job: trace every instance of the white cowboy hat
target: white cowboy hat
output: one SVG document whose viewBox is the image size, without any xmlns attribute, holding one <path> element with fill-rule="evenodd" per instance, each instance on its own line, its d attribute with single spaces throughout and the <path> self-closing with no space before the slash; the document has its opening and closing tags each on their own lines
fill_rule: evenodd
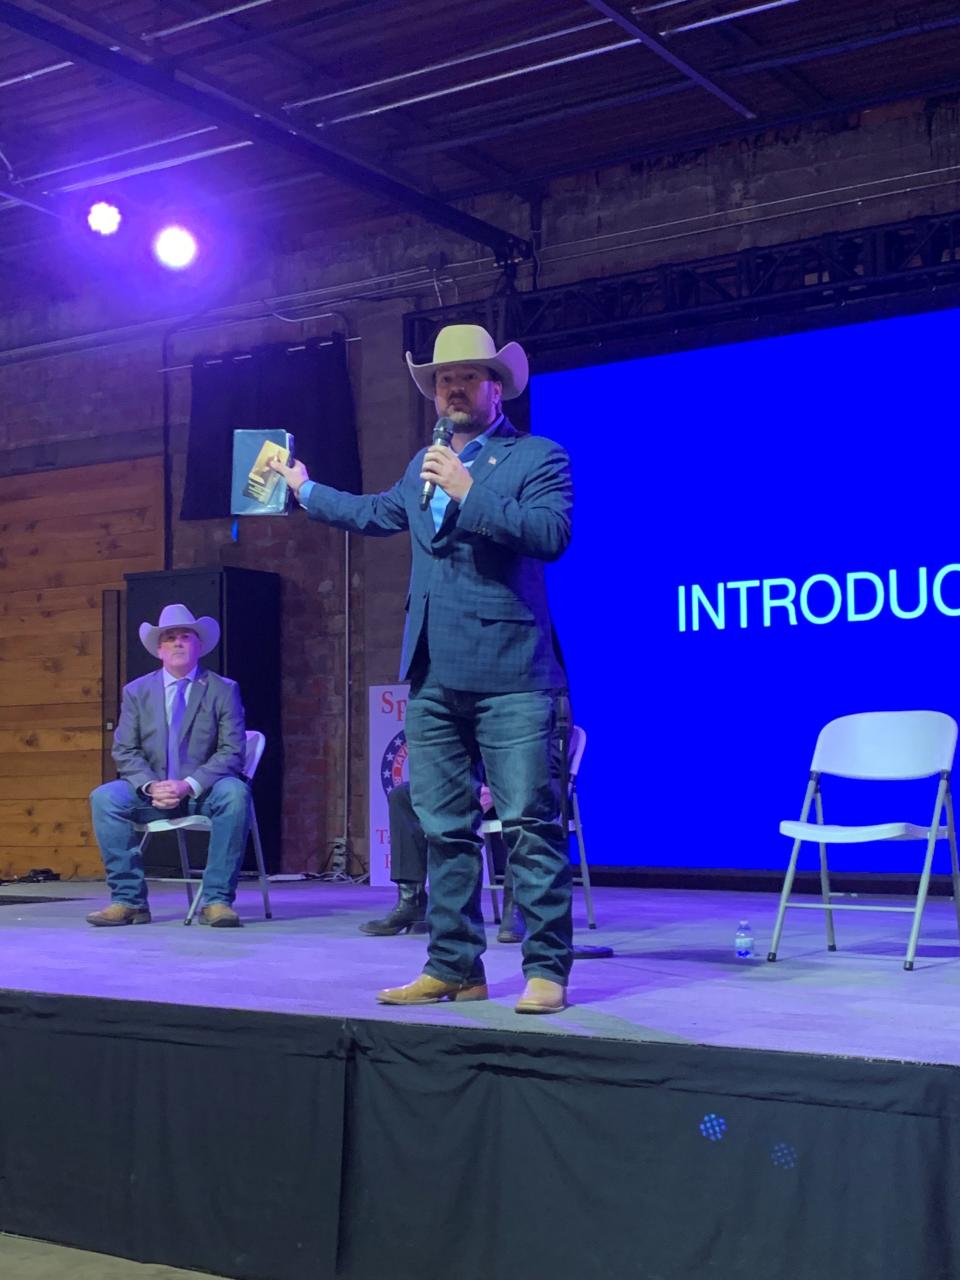
<svg viewBox="0 0 960 1280">
<path fill-rule="evenodd" d="M 159 638 L 161 633 L 172 628 L 188 629 L 196 633 L 200 641 L 200 652 L 199 656 L 203 657 L 215 648 L 220 638 L 220 627 L 216 620 L 207 616 L 197 619 L 185 605 L 178 603 L 165 606 L 162 610 L 156 626 L 143 622 L 139 629 L 139 637 L 144 646 L 151 655 L 159 658 Z"/>
<path fill-rule="evenodd" d="M 509 342 L 498 352 L 494 339 L 482 326 L 470 324 L 460 324 L 443 327 L 436 336 L 432 362 L 419 365 L 414 364 L 410 352 L 406 352 L 406 362 L 415 383 L 424 396 L 432 400 L 435 394 L 434 373 L 439 367 L 459 364 L 479 364 L 491 369 L 502 384 L 504 401 L 515 398 L 525 390 L 529 374 L 528 359 L 523 349 L 517 342 Z"/>
</svg>

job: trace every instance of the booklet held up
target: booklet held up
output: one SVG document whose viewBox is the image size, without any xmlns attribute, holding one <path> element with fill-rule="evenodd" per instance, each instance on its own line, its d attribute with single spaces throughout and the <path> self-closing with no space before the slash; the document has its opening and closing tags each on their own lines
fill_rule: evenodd
<svg viewBox="0 0 960 1280">
<path fill-rule="evenodd" d="M 293 435 L 283 430 L 235 430 L 233 434 L 233 457 L 231 499 L 231 515 L 258 515 L 285 514 L 287 510 L 289 488 L 282 476 L 270 468 L 269 461 L 275 457 L 288 466 L 292 460 L 294 447 Z"/>
</svg>

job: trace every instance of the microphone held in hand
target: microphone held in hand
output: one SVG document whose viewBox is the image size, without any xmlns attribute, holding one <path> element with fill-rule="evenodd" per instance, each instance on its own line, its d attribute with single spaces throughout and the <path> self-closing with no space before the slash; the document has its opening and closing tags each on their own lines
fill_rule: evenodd
<svg viewBox="0 0 960 1280">
<path fill-rule="evenodd" d="M 456 424 L 448 417 L 440 417 L 437 422 L 434 429 L 432 439 L 432 445 L 444 445 L 449 446 L 452 440 Z M 436 490 L 436 485 L 428 480 L 423 483 L 420 499 L 420 508 L 423 512 L 428 508 Z"/>
</svg>

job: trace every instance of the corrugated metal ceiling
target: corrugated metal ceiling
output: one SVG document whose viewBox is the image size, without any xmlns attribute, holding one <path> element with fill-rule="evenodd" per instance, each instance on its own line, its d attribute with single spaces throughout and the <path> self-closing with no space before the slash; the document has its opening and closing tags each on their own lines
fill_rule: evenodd
<svg viewBox="0 0 960 1280">
<path fill-rule="evenodd" d="M 321 215 L 331 228 L 402 206 L 382 177 L 442 203 L 489 191 L 529 193 L 553 176 L 669 152 L 756 128 L 913 96 L 960 91 L 960 5 L 891 0 L 556 0 L 479 0 L 466 8 L 441 0 L 177 0 L 165 3 L 77 0 L 67 3 L 0 4 L 0 146 L 6 167 L 0 245 L 21 239 L 45 214 L 14 205 L 20 199 L 61 211 L 76 192 L 124 188 L 143 202 L 167 195 L 228 203 L 244 218 Z M 262 132 L 265 120 L 329 149 L 321 166 L 308 152 L 286 152 Z M 78 35 L 114 60 L 96 66 L 68 43 Z M 149 90 L 121 72 L 132 68 L 156 77 Z M 337 155 L 356 163 L 338 178 Z M 184 85 L 192 97 L 163 91 Z M 213 106 L 229 103 L 229 120 Z"/>
</svg>

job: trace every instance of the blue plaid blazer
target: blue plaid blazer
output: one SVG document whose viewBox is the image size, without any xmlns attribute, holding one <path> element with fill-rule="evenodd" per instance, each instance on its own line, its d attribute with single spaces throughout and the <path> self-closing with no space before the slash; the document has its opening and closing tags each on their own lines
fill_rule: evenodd
<svg viewBox="0 0 960 1280">
<path fill-rule="evenodd" d="M 408 530 L 411 536 L 412 564 L 399 678 L 407 679 L 421 637 L 426 633 L 432 678 L 449 688 L 479 693 L 520 691 L 564 686 L 566 682 L 555 652 L 545 584 L 545 563 L 558 559 L 569 543 L 573 494 L 569 458 L 563 447 L 542 437 L 522 435 L 505 419 L 472 464 L 473 485 L 462 506 L 451 501 L 438 531 L 431 512 L 419 510 L 423 449 L 412 459 L 401 479 L 383 494 L 353 495 L 316 483 L 306 500 L 308 516 L 347 530 L 377 537 Z"/>
</svg>

